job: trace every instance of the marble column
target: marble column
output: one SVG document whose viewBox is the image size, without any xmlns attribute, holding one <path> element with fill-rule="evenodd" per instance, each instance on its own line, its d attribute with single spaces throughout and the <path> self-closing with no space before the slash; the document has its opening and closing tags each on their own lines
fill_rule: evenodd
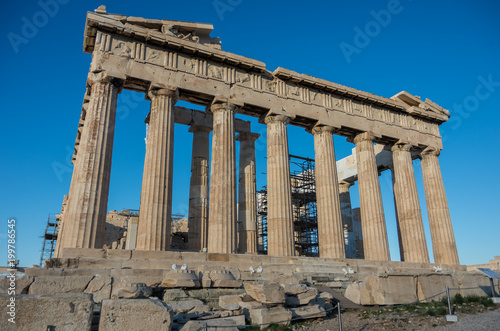
<svg viewBox="0 0 500 331">
<path fill-rule="evenodd" d="M 255 142 L 260 135 L 256 133 L 246 132 L 241 132 L 236 139 L 240 142 L 239 174 L 238 215 L 238 221 L 240 226 L 239 239 L 239 253 L 257 254 L 257 227 L 256 223 L 257 217 L 256 186 Z"/>
<path fill-rule="evenodd" d="M 216 102 L 211 105 L 210 110 L 213 114 L 212 158 L 211 163 L 210 190 L 209 218 L 208 231 L 208 252 L 213 253 L 236 253 L 237 248 L 236 197 L 236 171 L 234 117 L 236 110 L 236 106 L 225 102 Z"/>
<path fill-rule="evenodd" d="M 359 190 L 362 223 L 364 250 L 365 259 L 369 260 L 390 261 L 390 256 L 386 227 L 377 167 L 373 144 L 373 139 L 369 131 L 355 136 L 354 141 L 356 149 Z"/>
<path fill-rule="evenodd" d="M 404 262 L 429 263 L 429 258 L 425 235 L 421 213 L 420 205 L 414 172 L 412 159 L 410 151 L 412 147 L 410 144 L 400 143 L 396 143 L 391 148 L 393 160 L 394 172 L 394 193 L 401 240 L 403 250 Z"/>
<path fill-rule="evenodd" d="M 136 246 L 136 250 L 161 251 L 170 250 L 172 198 L 173 168 L 174 128 L 174 106 L 178 99 L 178 91 L 173 88 L 164 88 L 149 91 L 148 96 L 151 101 L 149 123 L 149 128 L 147 140 L 142 186 L 138 229 Z"/>
<path fill-rule="evenodd" d="M 210 139 L 209 135 L 212 130 L 210 127 L 199 125 L 192 125 L 188 130 L 193 133 L 191 172 L 190 189 L 189 195 L 188 244 L 189 250 L 198 252 L 208 248 L 208 223 L 209 201 L 209 169 Z"/>
<path fill-rule="evenodd" d="M 291 256 L 295 255 L 293 224 L 289 154 L 287 132 L 287 128 L 290 118 L 282 115 L 275 116 L 267 116 L 264 121 L 267 126 L 267 176 L 268 196 L 267 234 L 268 255 L 285 256 Z"/>
<path fill-rule="evenodd" d="M 454 234 L 447 200 L 438 158 L 440 151 L 431 148 L 427 148 L 420 154 L 424 185 L 428 216 L 432 241 L 435 263 L 450 264 L 458 265 L 459 261 Z"/>
<path fill-rule="evenodd" d="M 356 258 L 356 247 L 355 243 L 356 239 L 354 231 L 353 217 L 353 213 L 352 209 L 349 188 L 354 184 L 347 181 L 339 181 L 339 197 L 344 235 L 345 244 L 346 258 Z"/>
<path fill-rule="evenodd" d="M 344 236 L 339 195 L 339 187 L 333 139 L 333 127 L 323 126 L 322 127 L 316 126 L 311 130 L 314 137 L 315 161 L 315 174 L 318 228 L 318 234 L 319 256 L 325 258 L 345 258 Z"/>
<path fill-rule="evenodd" d="M 60 215 L 56 215 L 56 220 L 58 221 L 57 228 L 57 237 L 53 258 L 57 258 L 61 257 L 61 239 L 64 235 L 63 236 L 64 226 L 64 211 L 67 204 L 68 195 L 64 195 L 63 200 L 61 211 Z"/>
<path fill-rule="evenodd" d="M 109 76 L 103 72 L 92 77 L 88 81 L 91 86 L 90 100 L 85 116 L 85 120 L 81 134 L 78 155 L 74 163 L 73 176 L 71 182 L 70 191 L 64 216 L 64 231 L 62 236 L 60 249 L 69 248 L 102 248 L 104 241 L 104 237 L 110 178 L 114 132 L 116 114 L 117 96 L 121 91 L 122 81 Z"/>
</svg>

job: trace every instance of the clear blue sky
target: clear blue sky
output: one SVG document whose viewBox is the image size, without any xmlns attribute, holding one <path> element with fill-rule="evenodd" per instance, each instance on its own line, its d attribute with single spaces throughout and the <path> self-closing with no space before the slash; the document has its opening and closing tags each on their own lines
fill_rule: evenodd
<svg viewBox="0 0 500 331">
<path fill-rule="evenodd" d="M 485 263 L 499 253 L 500 217 L 498 211 L 500 192 L 498 129 L 500 118 L 500 23 L 498 16 L 500 5 L 497 1 L 454 1 L 402 0 L 398 3 L 393 1 L 291 1 L 226 0 L 214 1 L 110 1 L 106 1 L 108 12 L 140 17 L 212 23 L 215 28 L 211 35 L 221 37 L 223 50 L 263 61 L 272 72 L 279 66 L 387 97 L 404 90 L 432 100 L 450 111 L 453 117 L 440 128 L 445 141 L 440 160 L 460 256 L 461 264 Z M 60 212 L 63 195 L 68 193 L 72 167 L 70 163 L 91 55 L 83 53 L 82 48 L 86 12 L 96 9 L 103 1 L 59 0 L 59 8 L 43 6 L 38 1 L 28 0 L 22 3 L 5 2 L 0 13 L 1 59 L 0 63 L 2 103 L 0 126 L 2 160 L 0 164 L 0 266 L 6 263 L 6 242 L 7 218 L 17 218 L 17 251 L 22 265 L 38 264 L 47 214 Z M 145 127 L 143 122 L 150 105 L 139 93 L 124 91 L 119 100 L 108 209 L 139 208 L 139 204 L 145 148 Z M 191 135 L 185 126 L 175 125 L 174 197 L 173 212 L 187 213 L 190 170 Z M 380 176 L 392 260 L 399 260 L 390 173 Z M 289 127 L 290 153 L 314 158 L 313 137 L 302 129 Z M 258 188 L 265 184 L 265 127 L 252 120 L 253 130 L 262 134 L 257 144 Z M 415 168 L 428 244 L 432 253 L 419 161 L 415 161 Z M 338 135 L 335 139 L 337 159 L 349 155 L 353 145 Z M 356 186 L 351 193 L 354 207 L 359 206 Z M 35 31 L 24 26 L 36 22 Z M 363 31 L 369 35 L 363 39 L 357 31 Z M 379 14 L 383 9 L 391 16 Z"/>
</svg>

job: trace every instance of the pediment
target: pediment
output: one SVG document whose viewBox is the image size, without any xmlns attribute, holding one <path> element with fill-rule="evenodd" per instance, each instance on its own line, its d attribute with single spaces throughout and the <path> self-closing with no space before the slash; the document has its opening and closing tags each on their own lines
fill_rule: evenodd
<svg viewBox="0 0 500 331">
<path fill-rule="evenodd" d="M 420 117 L 427 118 L 441 122 L 441 123 L 446 121 L 449 119 L 450 115 L 449 111 L 443 108 L 429 99 L 422 101 L 419 96 L 415 96 L 405 91 L 402 91 L 390 98 L 399 101 L 403 103 L 406 107 L 407 113 Z"/>
<path fill-rule="evenodd" d="M 104 20 L 111 20 L 118 21 L 122 24 L 124 29 L 131 26 L 143 28 L 153 32 L 160 32 L 166 35 L 179 38 L 183 40 L 206 45 L 214 48 L 221 49 L 221 43 L 219 38 L 212 38 L 210 34 L 214 28 L 212 24 L 159 19 L 146 19 L 141 17 L 137 17 L 114 14 L 110 14 L 106 12 L 106 7 L 102 5 L 95 10 L 94 14 Z"/>
</svg>

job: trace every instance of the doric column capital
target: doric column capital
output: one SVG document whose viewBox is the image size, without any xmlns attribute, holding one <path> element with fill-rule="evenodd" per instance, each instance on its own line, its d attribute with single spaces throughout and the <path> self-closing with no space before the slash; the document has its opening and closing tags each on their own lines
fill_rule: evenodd
<svg viewBox="0 0 500 331">
<path fill-rule="evenodd" d="M 390 149 L 391 152 L 400 151 L 406 152 L 410 152 L 411 150 L 414 146 L 406 142 L 399 141 L 391 145 L 386 146 L 387 149 Z"/>
<path fill-rule="evenodd" d="M 315 125 L 312 129 L 308 130 L 308 131 L 314 135 L 325 133 L 329 133 L 332 134 L 335 132 L 335 128 L 331 126 L 327 126 Z"/>
<path fill-rule="evenodd" d="M 172 97 L 175 104 L 178 101 L 179 97 L 179 92 L 177 88 L 176 87 L 172 87 L 168 86 L 170 87 L 151 87 L 147 93 L 146 98 L 147 99 L 151 100 L 155 97 L 162 96 Z"/>
<path fill-rule="evenodd" d="M 111 75 L 107 72 L 105 71 L 101 71 L 103 72 L 95 73 L 89 73 L 87 80 L 87 85 L 90 86 L 94 85 L 96 83 L 108 83 L 114 85 L 118 90 L 116 92 L 121 93 L 125 80 Z"/>
<path fill-rule="evenodd" d="M 362 132 L 364 133 L 360 133 L 354 136 L 350 139 L 354 144 L 357 144 L 363 141 L 366 141 L 373 142 L 374 136 L 371 132 Z"/>
<path fill-rule="evenodd" d="M 289 124 L 291 119 L 291 118 L 285 115 L 269 115 L 265 117 L 264 121 L 266 125 L 271 123 L 275 123 L 280 122 L 285 124 Z"/>
<path fill-rule="evenodd" d="M 248 141 L 255 142 L 260 136 L 260 134 L 251 132 L 241 132 L 237 135 L 236 140 L 239 141 Z"/>
<path fill-rule="evenodd" d="M 423 159 L 427 157 L 432 156 L 438 157 L 440 154 L 440 150 L 436 148 L 432 147 L 426 147 L 425 149 L 420 152 L 419 158 Z"/>
<path fill-rule="evenodd" d="M 208 126 L 197 124 L 193 124 L 189 127 L 188 131 L 192 133 L 200 132 L 209 133 L 213 130 L 213 128 Z"/>
<path fill-rule="evenodd" d="M 215 100 L 208 108 L 207 106 L 207 111 L 214 113 L 221 111 L 230 111 L 234 113 L 238 113 L 239 106 L 235 104 L 218 100 Z"/>
<path fill-rule="evenodd" d="M 347 181 L 343 180 L 341 181 L 339 181 L 339 187 L 344 188 L 344 190 L 348 190 L 350 187 L 354 185 L 354 183 L 352 182 Z"/>
</svg>

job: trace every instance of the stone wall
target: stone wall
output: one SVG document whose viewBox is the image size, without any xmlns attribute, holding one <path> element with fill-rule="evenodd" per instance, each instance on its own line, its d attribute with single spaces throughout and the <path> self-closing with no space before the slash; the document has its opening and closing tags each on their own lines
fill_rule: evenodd
<svg viewBox="0 0 500 331">
<path fill-rule="evenodd" d="M 119 212 L 112 210 L 107 214 L 105 228 L 105 238 L 104 243 L 107 249 L 127 249 L 126 245 L 129 234 L 129 228 L 128 227 L 129 221 L 138 220 L 139 214 L 128 210 L 123 210 Z M 188 250 L 188 218 L 183 218 L 172 222 L 171 223 L 172 228 L 171 233 L 171 249 L 178 250 Z M 130 230 L 134 231 L 134 229 L 130 229 Z"/>
</svg>

